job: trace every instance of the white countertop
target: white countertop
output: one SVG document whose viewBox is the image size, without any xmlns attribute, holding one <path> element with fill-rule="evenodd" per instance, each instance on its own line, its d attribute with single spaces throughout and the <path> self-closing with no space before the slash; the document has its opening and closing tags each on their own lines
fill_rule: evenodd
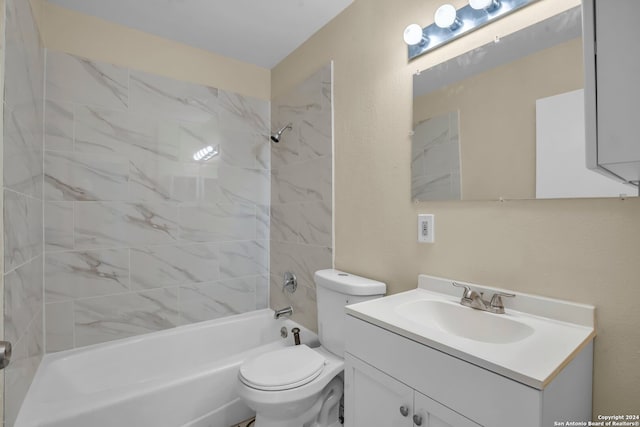
<svg viewBox="0 0 640 427">
<path fill-rule="evenodd" d="M 395 309 L 405 303 L 420 300 L 433 300 L 456 304 L 460 302 L 462 290 L 451 286 L 452 280 L 421 275 L 417 289 L 349 306 L 345 308 L 348 314 L 415 341 L 537 389 L 543 389 L 595 336 L 594 307 L 457 281 L 487 295 L 497 291 L 516 293 L 516 298 L 504 298 L 505 314 L 481 313 L 490 316 L 503 316 L 531 327 L 534 332 L 525 338 L 514 342 L 504 343 L 489 343 L 466 338 L 449 333 L 436 326 L 409 320 Z"/>
</svg>

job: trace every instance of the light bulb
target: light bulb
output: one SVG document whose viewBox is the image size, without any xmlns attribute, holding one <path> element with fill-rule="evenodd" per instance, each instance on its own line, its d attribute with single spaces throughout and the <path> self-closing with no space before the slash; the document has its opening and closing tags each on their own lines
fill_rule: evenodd
<svg viewBox="0 0 640 427">
<path fill-rule="evenodd" d="M 474 9 L 477 10 L 485 10 L 489 11 L 494 10 L 500 6 L 500 4 L 499 0 L 469 0 L 469 6 Z"/>
<path fill-rule="evenodd" d="M 450 4 L 444 4 L 437 9 L 434 16 L 435 23 L 438 27 L 443 28 L 455 29 L 461 24 L 457 17 L 456 10 L 454 6 Z"/>
<path fill-rule="evenodd" d="M 419 44 L 424 41 L 423 35 L 423 31 L 419 24 L 411 24 L 405 28 L 403 35 L 404 40 L 407 45 L 415 45 Z"/>
</svg>

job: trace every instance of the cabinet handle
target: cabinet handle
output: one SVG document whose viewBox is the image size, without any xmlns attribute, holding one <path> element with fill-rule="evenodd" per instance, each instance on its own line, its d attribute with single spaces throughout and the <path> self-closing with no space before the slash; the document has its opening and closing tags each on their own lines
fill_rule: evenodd
<svg viewBox="0 0 640 427">
<path fill-rule="evenodd" d="M 413 416 L 413 421 L 416 426 L 421 426 L 422 424 L 422 416 L 415 414 Z"/>
<path fill-rule="evenodd" d="M 403 405 L 399 409 L 400 412 L 403 417 L 407 417 L 409 413 L 409 408 Z"/>
</svg>

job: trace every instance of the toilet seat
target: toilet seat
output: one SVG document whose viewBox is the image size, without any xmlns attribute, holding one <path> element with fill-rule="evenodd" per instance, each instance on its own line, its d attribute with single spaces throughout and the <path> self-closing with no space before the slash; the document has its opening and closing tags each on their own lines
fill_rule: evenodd
<svg viewBox="0 0 640 427">
<path fill-rule="evenodd" d="M 267 391 L 275 391 L 286 390 L 300 387 L 312 381 L 322 373 L 326 360 L 322 355 L 305 345 L 300 345 L 269 352 L 247 361 L 240 367 L 239 378 L 244 384 L 255 389 Z"/>
</svg>

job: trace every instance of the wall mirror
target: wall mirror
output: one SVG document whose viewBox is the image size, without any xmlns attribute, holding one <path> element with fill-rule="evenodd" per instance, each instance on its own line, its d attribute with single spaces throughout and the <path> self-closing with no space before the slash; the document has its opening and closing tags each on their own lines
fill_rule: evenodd
<svg viewBox="0 0 640 427">
<path fill-rule="evenodd" d="M 636 188 L 615 181 L 586 168 L 585 157 L 582 32 L 581 7 L 576 7 L 416 74 L 413 80 L 412 196 L 413 201 L 444 200 L 479 200 L 629 196 L 637 194 Z"/>
</svg>

